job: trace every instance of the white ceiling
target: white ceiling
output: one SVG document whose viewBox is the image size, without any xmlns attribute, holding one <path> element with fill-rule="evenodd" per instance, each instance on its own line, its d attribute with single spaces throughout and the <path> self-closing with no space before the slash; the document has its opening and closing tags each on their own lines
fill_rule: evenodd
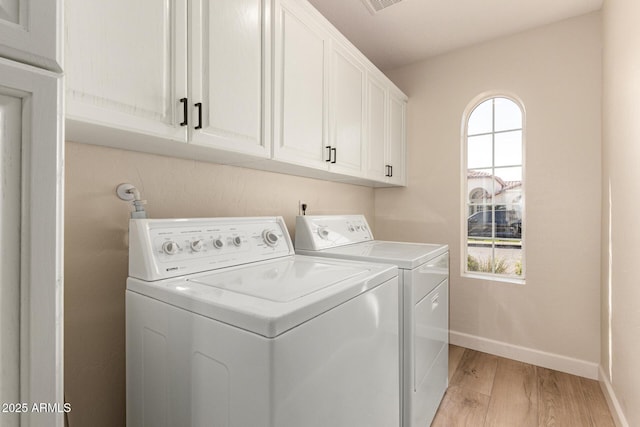
<svg viewBox="0 0 640 427">
<path fill-rule="evenodd" d="M 447 51 L 536 27 L 600 9 L 603 0 L 404 0 L 373 15 L 361 0 L 308 0 L 378 67 L 385 70 L 409 64 Z"/>
</svg>

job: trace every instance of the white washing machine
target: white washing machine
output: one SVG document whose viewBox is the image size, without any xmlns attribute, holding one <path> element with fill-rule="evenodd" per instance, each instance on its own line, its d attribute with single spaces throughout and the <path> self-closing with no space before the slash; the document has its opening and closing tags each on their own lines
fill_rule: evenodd
<svg viewBox="0 0 640 427">
<path fill-rule="evenodd" d="M 399 385 L 397 268 L 393 266 L 295 255 L 291 240 L 281 217 L 267 218 L 235 218 L 158 220 L 136 219 L 130 221 L 130 261 L 126 292 L 127 422 L 128 427 L 222 426 L 255 427 L 400 426 Z"/>
<path fill-rule="evenodd" d="M 335 216 L 298 216 L 296 221 L 295 240 L 296 253 L 301 254 L 343 259 L 396 264 L 399 268 L 401 340 L 401 391 L 402 423 L 403 427 L 424 427 L 430 425 L 448 385 L 448 245 L 441 245 L 380 241 L 375 240 L 364 215 L 339 215 Z"/>
</svg>

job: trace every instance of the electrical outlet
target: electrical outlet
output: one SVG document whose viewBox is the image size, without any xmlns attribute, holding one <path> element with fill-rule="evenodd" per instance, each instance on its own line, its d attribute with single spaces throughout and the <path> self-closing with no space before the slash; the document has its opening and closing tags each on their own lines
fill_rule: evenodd
<svg viewBox="0 0 640 427">
<path fill-rule="evenodd" d="M 299 201 L 299 210 L 298 215 L 304 215 L 307 208 L 308 208 L 308 204 L 307 203 L 300 200 Z"/>
</svg>

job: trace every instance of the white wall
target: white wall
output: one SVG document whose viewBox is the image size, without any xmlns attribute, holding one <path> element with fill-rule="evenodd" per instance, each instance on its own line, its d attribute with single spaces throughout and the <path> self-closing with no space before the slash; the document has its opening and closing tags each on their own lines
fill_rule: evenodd
<svg viewBox="0 0 640 427">
<path fill-rule="evenodd" d="M 631 426 L 640 426 L 640 370 L 637 365 L 640 355 L 640 281 L 638 277 L 638 257 L 640 253 L 640 227 L 637 222 L 640 211 L 640 81 L 640 3 L 636 0 L 606 0 L 603 9 L 603 39 L 604 45 L 603 68 L 603 176 L 602 275 L 602 361 L 604 378 L 611 384 L 614 399 L 619 406 L 621 418 Z"/>
<path fill-rule="evenodd" d="M 452 340 L 470 335 L 473 343 L 501 347 L 483 340 L 495 340 L 508 345 L 501 348 L 514 350 L 513 345 L 535 350 L 511 355 L 516 358 L 525 354 L 539 358 L 528 361 L 559 367 L 563 364 L 576 373 L 595 377 L 600 356 L 600 308 L 601 112 L 601 42 L 600 13 L 593 13 L 548 26 L 450 53 L 389 72 L 389 76 L 409 96 L 408 115 L 408 187 L 401 189 L 377 189 L 374 195 L 377 238 L 448 243 L 451 250 L 451 317 Z M 517 95 L 523 101 L 526 111 L 526 285 L 503 283 L 461 277 L 461 222 L 463 217 L 461 205 L 461 132 L 463 111 L 478 94 L 495 90 Z M 535 351 L 552 354 L 549 358 Z"/>
<path fill-rule="evenodd" d="M 116 197 L 115 189 L 118 184 L 128 182 L 136 185 L 148 201 L 147 210 L 152 218 L 283 215 L 291 233 L 298 210 L 298 199 L 309 203 L 309 214 L 364 213 L 373 224 L 373 188 L 362 187 L 188 160 L 178 159 L 68 142 L 66 148 L 65 247 L 65 396 L 73 409 L 69 416 L 71 426 L 113 427 L 125 425 L 125 329 L 124 296 L 128 267 L 127 231 L 130 206 Z"/>
</svg>

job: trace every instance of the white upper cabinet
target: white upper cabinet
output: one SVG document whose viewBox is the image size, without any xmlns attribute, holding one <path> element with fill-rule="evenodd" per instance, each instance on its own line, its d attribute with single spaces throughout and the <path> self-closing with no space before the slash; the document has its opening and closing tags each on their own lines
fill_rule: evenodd
<svg viewBox="0 0 640 427">
<path fill-rule="evenodd" d="M 194 0 L 191 7 L 189 25 L 191 37 L 191 62 L 190 67 L 192 112 L 191 139 L 194 143 L 253 154 L 263 157 L 271 155 L 266 124 L 271 120 L 266 114 L 269 110 L 261 107 L 269 104 L 269 77 L 262 73 L 269 70 L 268 61 L 267 43 L 268 23 L 264 16 L 263 0 Z"/>
<path fill-rule="evenodd" d="M 275 35 L 274 56 L 275 69 L 274 82 L 274 137 L 273 158 L 280 161 L 359 178 L 364 176 L 363 148 L 365 125 L 365 68 L 354 52 L 333 37 L 332 30 L 325 21 L 305 2 L 294 0 L 276 0 L 274 20 Z"/>
<path fill-rule="evenodd" d="M 65 12 L 66 130 L 69 140 L 229 164 L 366 185 L 404 185 L 404 134 L 406 97 L 318 12 L 305 0 L 66 0 Z"/>
<path fill-rule="evenodd" d="M 274 12 L 274 26 L 275 30 L 274 51 L 275 74 L 274 79 L 274 136 L 273 157 L 278 160 L 317 169 L 326 169 L 331 147 L 328 147 L 326 114 L 327 102 L 328 67 L 327 63 L 329 36 L 317 22 L 294 1 L 276 0 Z"/>
<path fill-rule="evenodd" d="M 66 30 L 65 63 L 66 79 L 67 119 L 97 124 L 186 142 L 187 127 L 179 124 L 184 122 L 185 102 L 179 100 L 187 98 L 186 65 L 187 54 L 186 35 L 186 0 L 159 1 L 155 0 L 91 0 L 66 0 L 65 15 Z M 69 138 L 75 138 L 72 127 L 69 131 Z"/>
<path fill-rule="evenodd" d="M 57 26 L 61 24 L 62 0 L 33 1 L 25 0 L 1 0 L 0 5 L 0 56 L 31 65 L 57 72 L 62 71 L 62 61 L 61 36 L 62 32 L 57 30 Z"/>
<path fill-rule="evenodd" d="M 383 83 L 371 74 L 368 74 L 367 85 L 367 137 L 368 143 L 365 150 L 367 160 L 366 177 L 378 181 L 385 181 L 388 174 L 388 169 L 385 164 L 388 141 L 388 122 L 387 118 L 388 106 L 388 91 Z"/>
<path fill-rule="evenodd" d="M 329 111 L 330 115 L 330 137 L 329 141 L 332 157 L 329 164 L 332 171 L 358 176 L 362 175 L 364 163 L 363 158 L 365 111 L 365 81 L 366 73 L 363 65 L 346 49 L 339 44 L 335 42 L 332 43 L 330 93 Z"/>
<path fill-rule="evenodd" d="M 111 145 L 172 155 L 214 159 L 221 162 L 235 162 L 239 158 L 228 153 L 242 153 L 264 158 L 270 156 L 268 117 L 262 107 L 270 92 L 270 77 L 262 72 L 269 69 L 268 43 L 264 35 L 269 33 L 268 19 L 264 16 L 263 0 L 195 0 L 189 3 L 185 0 L 140 0 L 133 2 L 126 0 L 67 0 L 66 15 L 67 129 L 70 140 Z M 216 150 L 192 150 L 184 146 L 167 144 L 170 139 Z M 157 140 L 141 138 L 140 134 Z"/>
<path fill-rule="evenodd" d="M 406 161 L 406 96 L 397 90 L 386 85 L 372 73 L 368 73 L 367 80 L 367 137 L 368 143 L 366 147 L 366 177 L 379 182 L 379 185 L 406 185 L 406 173 L 405 169 Z"/>
<path fill-rule="evenodd" d="M 386 155 L 387 160 L 385 166 L 387 170 L 386 173 L 388 183 L 398 185 L 406 185 L 406 104 L 407 106 L 406 98 L 403 94 L 390 91 L 389 100 L 389 140 Z"/>
</svg>

